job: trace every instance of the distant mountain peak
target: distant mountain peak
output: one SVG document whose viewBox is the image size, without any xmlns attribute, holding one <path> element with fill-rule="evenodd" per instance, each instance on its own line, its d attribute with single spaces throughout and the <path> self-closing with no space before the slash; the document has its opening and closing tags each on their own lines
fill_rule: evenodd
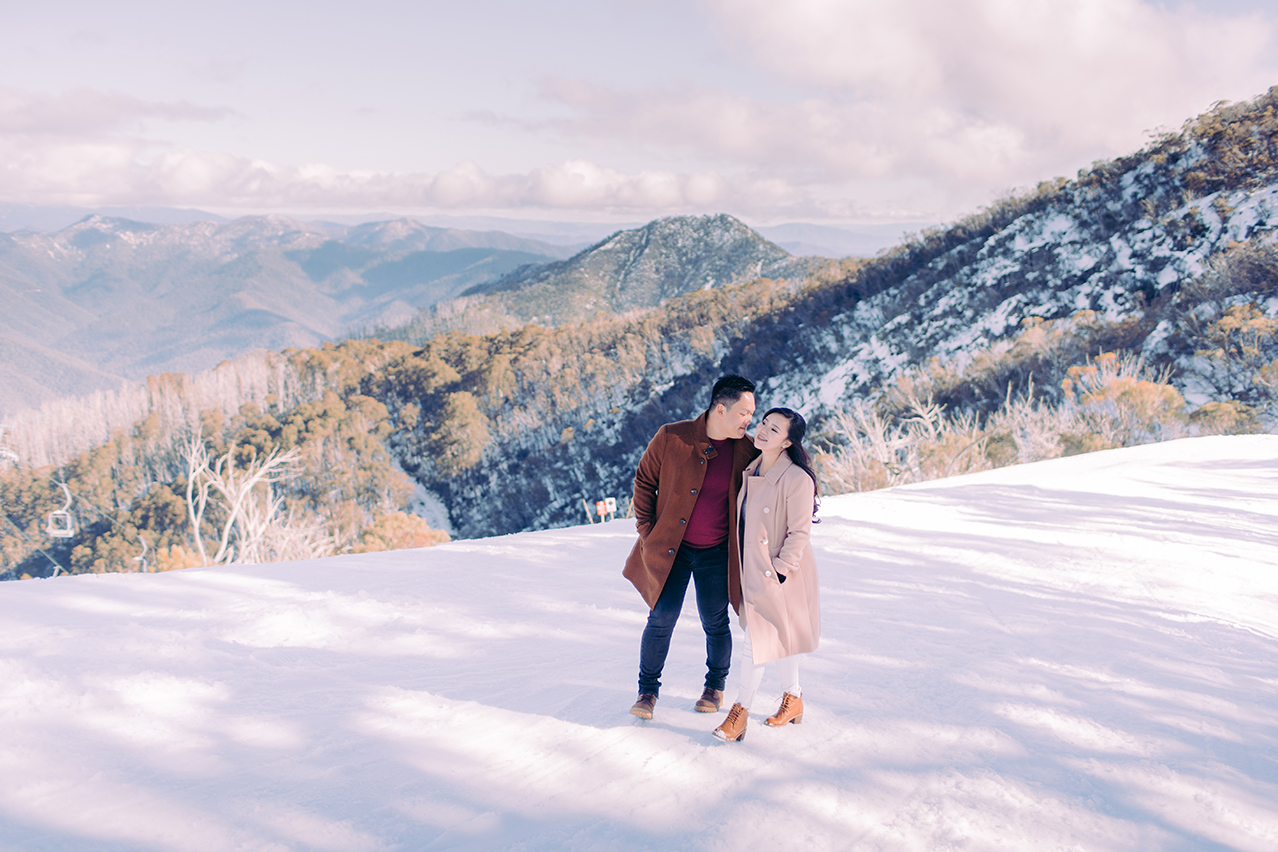
<svg viewBox="0 0 1278 852">
<path fill-rule="evenodd" d="M 730 286 L 761 277 L 800 277 L 809 271 L 810 261 L 795 258 L 729 214 L 715 214 L 663 217 L 637 228 L 618 231 L 567 260 L 516 271 L 496 281 L 472 288 L 467 295 L 489 296 L 501 302 L 499 310 L 517 319 L 557 322 L 586 320 L 599 311 L 616 312 L 655 306 L 687 292 Z"/>
<path fill-rule="evenodd" d="M 320 230 L 304 222 L 279 214 L 271 214 L 250 215 L 239 217 L 221 226 L 223 232 L 231 232 L 252 230 L 262 232 L 297 232 L 321 234 Z"/>
<path fill-rule="evenodd" d="M 427 226 L 417 220 L 405 217 L 399 219 L 366 223 L 353 227 L 343 238 L 344 242 L 360 245 L 376 245 L 394 249 L 420 249 L 419 243 L 445 231 L 441 228 Z"/>
<path fill-rule="evenodd" d="M 738 219 L 726 213 L 713 214 L 670 216 L 656 219 L 640 227 L 616 232 L 597 245 L 584 250 L 583 254 L 619 240 L 638 239 L 649 240 L 659 238 L 685 239 L 691 236 L 699 241 L 739 239 L 768 244 L 775 249 L 778 257 L 790 257 L 789 253 L 771 243 Z"/>
<path fill-rule="evenodd" d="M 364 223 L 347 230 L 340 239 L 344 242 L 355 245 L 374 246 L 397 252 L 426 251 L 452 251 L 460 249 L 484 248 L 523 252 L 559 258 L 567 253 L 562 247 L 497 231 L 473 231 L 427 225 L 410 217 L 402 217 L 398 219 Z"/>
<path fill-rule="evenodd" d="M 80 220 L 68 226 L 57 233 L 73 233 L 91 230 L 114 233 L 121 232 L 148 232 L 156 230 L 163 226 L 124 218 L 95 213 L 87 215 Z"/>
</svg>

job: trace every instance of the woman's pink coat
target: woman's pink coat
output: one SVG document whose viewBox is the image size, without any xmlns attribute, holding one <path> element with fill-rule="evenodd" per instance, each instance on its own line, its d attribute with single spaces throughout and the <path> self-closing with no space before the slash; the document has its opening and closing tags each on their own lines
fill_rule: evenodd
<svg viewBox="0 0 1278 852">
<path fill-rule="evenodd" d="M 764 476 L 751 476 L 758 466 L 758 460 L 746 469 L 738 496 L 738 515 L 744 518 L 743 545 L 741 549 L 741 586 L 743 599 L 740 614 L 750 633 L 755 665 L 795 654 L 815 651 L 821 633 L 817 567 L 810 544 L 815 489 L 812 479 L 783 453 Z M 786 576 L 785 583 L 779 582 L 778 573 Z"/>
</svg>

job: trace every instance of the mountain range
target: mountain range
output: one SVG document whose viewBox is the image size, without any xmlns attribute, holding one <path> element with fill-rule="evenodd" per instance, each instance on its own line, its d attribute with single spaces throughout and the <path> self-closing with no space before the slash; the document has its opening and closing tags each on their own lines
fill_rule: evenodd
<svg viewBox="0 0 1278 852">
<path fill-rule="evenodd" d="M 794 255 L 836 258 L 851 256 L 870 256 L 898 244 L 909 235 L 937 225 L 936 221 L 902 220 L 889 222 L 826 223 L 794 222 L 751 226 L 757 233 Z M 231 219 L 204 210 L 166 207 L 96 207 L 48 206 L 0 202 L 0 233 L 27 230 L 50 232 L 61 230 L 93 214 L 155 224 L 189 224 L 200 221 L 227 222 Z M 497 231 L 523 238 L 578 250 L 595 243 L 613 232 L 641 227 L 644 222 L 575 222 L 474 215 L 431 215 L 427 225 L 455 231 Z M 326 220 L 314 220 L 298 214 L 291 217 L 325 230 L 334 229 L 339 236 L 352 226 L 400 219 L 403 214 L 377 213 L 352 216 L 333 215 Z"/>
<path fill-rule="evenodd" d="M 548 262 L 572 253 L 563 247 L 504 234 L 429 227 L 408 219 L 351 226 L 317 226 L 278 216 L 246 217 L 223 223 L 152 224 L 93 215 L 57 232 L 0 234 L 0 298 L 7 307 L 0 324 L 0 410 L 11 410 L 58 396 L 79 395 L 160 372 L 197 372 L 249 350 L 315 346 L 364 326 L 407 320 L 422 308 L 518 267 Z"/>
<path fill-rule="evenodd" d="M 246 217 L 230 221 L 158 225 L 93 215 L 52 234 L 22 232 L 0 236 L 0 296 L 11 308 L 0 322 L 0 410 L 12 410 L 58 396 L 72 396 L 165 372 L 197 372 L 249 350 L 311 347 L 365 329 L 391 328 L 441 315 L 419 311 L 443 302 L 442 315 L 463 314 L 466 329 L 490 331 L 535 320 L 551 324 L 648 307 L 695 289 L 730 286 L 758 276 L 803 276 L 817 261 L 796 259 L 728 215 L 673 218 L 615 234 L 565 260 L 571 249 L 499 232 L 437 228 L 407 218 L 356 225 L 306 223 L 280 216 Z"/>
</svg>

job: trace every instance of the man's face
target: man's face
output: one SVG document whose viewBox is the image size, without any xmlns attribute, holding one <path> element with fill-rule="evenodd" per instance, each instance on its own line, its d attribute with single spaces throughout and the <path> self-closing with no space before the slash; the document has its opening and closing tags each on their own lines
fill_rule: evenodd
<svg viewBox="0 0 1278 852">
<path fill-rule="evenodd" d="M 722 412 L 722 430 L 728 437 L 740 439 L 744 437 L 751 423 L 755 409 L 755 401 L 752 393 L 744 392 L 731 407 L 726 408 L 721 404 L 716 407 L 716 412 Z"/>
</svg>

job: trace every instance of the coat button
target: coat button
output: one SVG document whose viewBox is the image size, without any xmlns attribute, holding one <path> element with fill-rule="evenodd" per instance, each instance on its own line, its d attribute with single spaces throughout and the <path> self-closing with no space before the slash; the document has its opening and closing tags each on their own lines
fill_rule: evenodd
<svg viewBox="0 0 1278 852">
<path fill-rule="evenodd" d="M 704 465 L 705 463 L 705 459 L 700 459 L 699 462 Z"/>
<path fill-rule="evenodd" d="M 686 523 L 686 519 L 680 519 L 680 523 L 681 525 L 685 525 Z"/>
<path fill-rule="evenodd" d="M 697 489 L 691 489 L 691 493 L 692 495 L 696 495 L 697 493 Z"/>
<path fill-rule="evenodd" d="M 762 511 L 763 511 L 764 515 L 770 512 L 770 508 L 768 507 L 764 507 Z"/>
<path fill-rule="evenodd" d="M 772 571 L 768 570 L 764 572 L 765 577 L 772 577 L 773 573 Z"/>
<path fill-rule="evenodd" d="M 668 555 L 674 555 L 676 551 L 673 549 L 669 549 L 668 551 Z"/>
</svg>

